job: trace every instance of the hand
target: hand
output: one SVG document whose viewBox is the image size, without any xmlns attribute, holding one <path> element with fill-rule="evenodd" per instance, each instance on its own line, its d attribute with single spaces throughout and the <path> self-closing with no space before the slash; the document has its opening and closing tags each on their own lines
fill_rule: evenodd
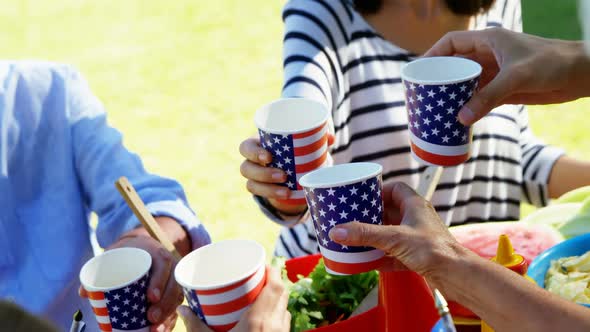
<svg viewBox="0 0 590 332">
<path fill-rule="evenodd" d="M 267 198 L 272 205 L 280 211 L 290 214 L 295 214 L 305 211 L 306 205 L 292 205 L 282 204 L 276 200 L 289 198 L 290 190 L 283 186 L 277 184 L 285 182 L 287 177 L 286 173 L 280 169 L 265 166 L 272 162 L 272 155 L 260 146 L 259 138 L 249 138 L 241 143 L 239 150 L 242 156 L 246 158 L 241 165 L 240 170 L 242 175 L 248 180 L 246 186 L 252 194 Z"/>
<path fill-rule="evenodd" d="M 152 263 L 150 284 L 148 286 L 148 299 L 152 305 L 148 310 L 148 319 L 153 324 L 149 330 L 153 332 L 171 332 L 176 324 L 177 314 L 175 310 L 183 301 L 183 296 L 182 292 L 174 280 L 172 273 L 176 264 L 175 260 L 169 252 L 156 241 L 147 235 L 138 235 L 134 236 L 125 236 L 106 250 L 124 247 L 131 247 L 140 248 L 147 251 L 152 257 Z M 79 291 L 79 295 L 84 298 L 88 297 L 87 291 L 80 285 Z"/>
<path fill-rule="evenodd" d="M 173 272 L 177 262 L 173 256 L 157 241 L 146 235 L 136 235 L 132 236 L 124 236 L 106 250 L 123 247 L 133 247 L 145 250 L 152 256 L 152 265 L 150 273 L 151 277 L 148 287 L 148 299 L 151 304 L 148 310 L 148 320 L 153 324 L 149 330 L 153 332 L 171 332 L 175 325 L 177 317 L 176 309 L 183 301 L 183 292 L 174 280 Z"/>
<path fill-rule="evenodd" d="M 270 268 L 268 271 L 268 278 L 265 286 L 258 297 L 252 305 L 243 315 L 237 324 L 231 331 L 238 332 L 288 332 L 290 328 L 291 315 L 287 310 L 288 299 L 289 295 L 283 284 L 279 270 Z M 178 311 L 185 324 L 187 332 L 211 332 L 212 330 L 208 327 L 186 306 L 181 306 Z"/>
<path fill-rule="evenodd" d="M 496 28 L 477 31 L 451 32 L 441 38 L 424 56 L 451 56 L 455 55 L 472 59 L 481 64 L 483 68 L 478 92 L 474 94 L 471 100 L 465 104 L 459 114 L 460 121 L 466 125 L 470 125 L 484 116 L 497 106 L 504 104 L 546 104 L 570 101 L 588 95 L 590 91 L 587 78 L 590 73 L 590 60 L 585 56 L 582 43 L 547 39 Z"/>
<path fill-rule="evenodd" d="M 146 229 L 142 227 L 138 227 L 125 234 L 116 242 L 105 250 L 124 247 L 136 247 L 147 251 L 152 256 L 151 278 L 148 287 L 148 300 L 152 304 L 148 310 L 148 319 L 152 324 L 150 331 L 156 332 L 172 331 L 175 325 L 177 317 L 176 309 L 184 299 L 181 289 L 176 283 L 172 272 L 177 263 L 174 257 L 157 241 L 150 237 Z M 191 246 L 190 237 L 178 222 L 172 218 L 163 216 L 156 216 L 155 219 L 162 229 L 174 244 L 181 255 L 189 254 Z M 88 297 L 87 291 L 80 285 L 79 295 L 84 298 Z"/>
<path fill-rule="evenodd" d="M 383 187 L 385 209 L 384 226 L 356 222 L 352 222 L 336 226 L 330 231 L 329 235 L 334 242 L 350 246 L 369 246 L 382 250 L 389 258 L 381 269 L 386 270 L 399 270 L 410 269 L 425 277 L 431 285 L 444 292 L 444 285 L 441 281 L 447 272 L 448 263 L 454 258 L 464 255 L 469 255 L 468 251 L 457 242 L 443 223 L 430 203 L 418 195 L 409 187 L 402 183 L 394 183 Z"/>
</svg>

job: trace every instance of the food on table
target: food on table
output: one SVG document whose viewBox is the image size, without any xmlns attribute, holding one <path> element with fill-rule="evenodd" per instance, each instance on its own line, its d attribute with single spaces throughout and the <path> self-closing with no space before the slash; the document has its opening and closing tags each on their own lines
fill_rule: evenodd
<svg viewBox="0 0 590 332">
<path fill-rule="evenodd" d="M 586 187 L 581 187 L 566 193 L 561 196 L 556 200 L 552 203 L 559 203 L 557 204 L 566 203 L 580 203 L 584 202 L 587 198 L 590 198 L 590 186 L 584 186 Z"/>
<path fill-rule="evenodd" d="M 588 233 L 590 230 L 590 186 L 586 186 L 569 192 L 563 195 L 549 206 L 535 211 L 521 221 L 533 224 L 545 224 L 554 228 L 559 232 L 567 239 Z"/>
<path fill-rule="evenodd" d="M 545 288 L 549 291 L 571 301 L 586 304 L 590 304 L 590 250 L 581 256 L 566 257 L 551 261 L 551 266 L 548 270 L 545 279 Z"/>
<path fill-rule="evenodd" d="M 522 219 L 521 222 L 537 225 L 540 224 L 546 225 L 558 230 L 560 226 L 570 219 L 576 216 L 582 207 L 582 203 L 564 203 L 562 204 L 553 204 L 543 208 L 534 211 Z"/>
<path fill-rule="evenodd" d="M 335 323 L 342 320 L 347 319 L 365 297 L 378 283 L 378 273 L 374 271 L 355 275 L 339 276 L 327 274 L 323 260 L 321 258 L 313 271 L 306 277 L 302 277 L 295 283 L 290 282 L 286 277 L 286 271 L 284 270 L 284 279 L 287 287 L 290 291 L 288 309 L 292 316 L 291 331 L 297 332 L 304 331 Z M 275 260 L 272 265 L 284 267 L 284 260 Z"/>
<path fill-rule="evenodd" d="M 564 237 L 569 238 L 584 234 L 590 232 L 590 198 L 587 198 L 582 204 L 582 205 L 578 212 L 572 217 L 567 219 L 563 224 L 559 226 L 558 230 Z"/>
<path fill-rule="evenodd" d="M 505 234 L 510 238 L 514 251 L 523 256 L 529 265 L 538 254 L 562 241 L 563 237 L 556 230 L 549 226 L 543 225 L 532 225 L 522 222 L 496 222 L 491 223 L 473 224 L 451 227 L 450 231 L 461 244 L 481 256 L 488 259 L 492 258 L 496 255 L 498 244 L 498 239 L 500 235 Z"/>
<path fill-rule="evenodd" d="M 541 252 L 564 240 L 590 232 L 590 185 L 564 194 L 561 198 L 551 205 L 535 211 L 519 222 L 501 222 L 473 224 L 451 227 L 450 230 L 460 243 L 485 258 L 492 258 L 496 252 L 498 235 L 503 234 L 508 235 L 514 247 L 515 251 L 524 256 L 529 264 Z"/>
</svg>

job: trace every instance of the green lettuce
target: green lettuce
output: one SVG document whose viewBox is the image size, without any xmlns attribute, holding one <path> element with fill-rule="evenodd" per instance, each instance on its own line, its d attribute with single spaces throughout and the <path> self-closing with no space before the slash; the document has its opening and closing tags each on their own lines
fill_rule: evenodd
<svg viewBox="0 0 590 332">
<path fill-rule="evenodd" d="M 286 274 L 283 274 L 286 287 L 290 292 L 288 309 L 292 316 L 291 331 L 298 332 L 312 329 L 348 318 L 364 298 L 378 284 L 378 273 L 374 271 L 350 276 L 337 276 L 327 274 L 323 260 L 320 260 L 308 277 L 299 276 L 299 280 L 293 284 L 286 278 Z M 283 266 L 284 272 L 284 261 L 276 260 L 274 266 Z"/>
</svg>

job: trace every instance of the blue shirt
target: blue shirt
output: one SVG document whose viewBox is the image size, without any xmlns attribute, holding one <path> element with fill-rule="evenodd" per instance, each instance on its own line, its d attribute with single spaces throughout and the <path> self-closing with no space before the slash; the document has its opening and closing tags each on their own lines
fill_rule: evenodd
<svg viewBox="0 0 590 332">
<path fill-rule="evenodd" d="M 113 185 L 120 176 L 127 176 L 152 213 L 176 218 L 190 235 L 194 249 L 210 242 L 208 234 L 188 205 L 182 188 L 177 182 L 147 173 L 138 156 L 128 151 L 122 144 L 122 136 L 118 131 L 108 125 L 104 109 L 79 73 L 65 65 L 36 62 L 0 62 L 0 298 L 10 299 L 33 313 L 50 319 L 63 328 L 69 327 L 74 311 L 81 308 L 91 331 L 96 329 L 93 313 L 86 299 L 80 299 L 77 294 L 79 283 L 78 274 L 82 265 L 92 256 L 90 213 L 94 212 L 99 216 L 96 234 L 99 245 L 103 248 L 113 244 L 122 234 L 140 225 Z"/>
</svg>

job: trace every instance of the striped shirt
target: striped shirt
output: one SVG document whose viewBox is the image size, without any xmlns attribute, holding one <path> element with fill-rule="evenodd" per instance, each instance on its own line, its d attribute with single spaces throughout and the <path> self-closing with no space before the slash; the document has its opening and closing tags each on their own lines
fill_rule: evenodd
<svg viewBox="0 0 590 332">
<path fill-rule="evenodd" d="M 413 58 L 411 54 L 381 37 L 346 0 L 291 0 L 284 6 L 283 19 L 285 24 L 284 47 L 284 74 L 283 97 L 307 97 L 322 102 L 331 110 L 336 140 L 330 152 L 335 164 L 364 161 L 377 162 L 383 166 L 383 178 L 385 182 L 402 181 L 415 188 L 425 167 L 411 158 L 403 91 L 400 75 L 400 67 Z M 473 140 L 470 159 L 462 165 L 445 168 L 431 201 L 444 222 L 451 225 L 475 222 L 514 220 L 519 218 L 521 200 L 539 206 L 546 205 L 548 200 L 547 185 L 553 164 L 563 154 L 561 150 L 548 146 L 536 139 L 528 125 L 528 115 L 524 106 L 506 105 L 494 110 L 473 127 Z M 276 255 L 294 257 L 318 252 L 316 237 L 309 217 L 306 213 L 300 218 L 302 222 L 292 227 L 283 227 L 275 251 Z M 499 0 L 489 12 L 476 16 L 472 27 L 476 29 L 498 26 L 517 31 L 521 30 L 520 2 L 510 0 Z M 280 224 L 281 219 L 261 204 L 263 212 Z"/>
</svg>

